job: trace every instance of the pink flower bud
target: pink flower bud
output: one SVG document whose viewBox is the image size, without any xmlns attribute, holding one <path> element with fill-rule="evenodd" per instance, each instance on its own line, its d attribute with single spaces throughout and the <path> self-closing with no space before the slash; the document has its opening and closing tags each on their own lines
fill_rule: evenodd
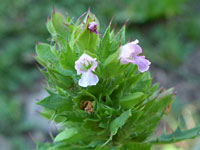
<svg viewBox="0 0 200 150">
<path fill-rule="evenodd" d="M 97 23 L 95 22 L 90 22 L 88 25 L 88 30 L 89 28 L 90 32 L 95 32 L 93 33 L 98 34 L 97 29 Z"/>
</svg>

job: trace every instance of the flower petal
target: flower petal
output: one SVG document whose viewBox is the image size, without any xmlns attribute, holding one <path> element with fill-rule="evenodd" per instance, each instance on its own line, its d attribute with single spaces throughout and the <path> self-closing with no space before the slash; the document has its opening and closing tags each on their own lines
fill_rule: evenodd
<svg viewBox="0 0 200 150">
<path fill-rule="evenodd" d="M 133 51 L 132 56 L 137 56 L 137 55 L 142 53 L 142 49 L 139 45 L 131 43 L 130 44 L 130 49 L 134 50 Z"/>
<path fill-rule="evenodd" d="M 130 43 L 134 44 L 138 44 L 139 42 L 139 40 L 137 39 L 134 41 Z"/>
<path fill-rule="evenodd" d="M 92 60 L 93 64 L 91 67 L 91 68 L 88 69 L 88 71 L 95 71 L 96 67 L 97 67 L 98 63 L 96 60 L 96 58 L 95 58 Z"/>
<path fill-rule="evenodd" d="M 86 54 L 82 54 L 80 58 L 75 62 L 75 69 L 77 70 L 77 74 L 79 75 L 85 72 L 90 71 L 95 71 L 95 67 L 96 68 L 98 64 L 96 60 L 96 58 L 93 58 Z M 81 70 L 81 67 L 84 63 L 87 67 L 90 63 L 91 64 L 93 65 L 89 68 L 87 69 L 89 70 Z"/>
<path fill-rule="evenodd" d="M 80 79 L 78 83 L 81 87 L 85 87 L 95 85 L 99 82 L 97 81 L 99 81 L 98 76 L 97 76 L 91 72 L 90 71 L 82 73 L 81 79 Z"/>
<path fill-rule="evenodd" d="M 125 45 L 120 47 L 120 52 L 119 57 L 122 64 L 126 64 L 130 62 L 128 60 L 131 58 L 133 51 L 130 46 L 131 45 L 127 44 Z"/>
<path fill-rule="evenodd" d="M 121 58 L 120 61 L 121 64 L 126 64 L 135 62 L 131 59 L 127 59 L 129 58 L 125 59 L 127 58 Z"/>
<path fill-rule="evenodd" d="M 135 63 L 138 67 L 138 70 L 143 73 L 144 72 L 148 70 L 150 66 L 151 62 L 149 60 L 145 59 L 145 56 L 135 56 L 134 59 L 134 65 Z"/>
<path fill-rule="evenodd" d="M 138 54 L 142 53 L 142 48 L 138 45 L 136 45 L 140 42 L 137 40 L 134 41 L 130 43 L 125 44 L 125 45 L 120 47 L 120 53 L 119 57 L 121 61 L 122 64 L 126 64 L 132 62 L 133 62 L 133 57 L 137 56 Z"/>
</svg>

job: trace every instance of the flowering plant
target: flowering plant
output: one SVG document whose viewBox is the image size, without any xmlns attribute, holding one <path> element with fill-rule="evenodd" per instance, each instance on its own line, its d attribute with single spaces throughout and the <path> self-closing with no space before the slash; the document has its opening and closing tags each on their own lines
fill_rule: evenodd
<svg viewBox="0 0 200 150">
<path fill-rule="evenodd" d="M 168 135 L 164 134 L 154 139 L 152 134 L 163 115 L 169 113 L 169 109 L 174 97 L 174 88 L 166 90 L 163 88 L 159 88 L 159 84 L 152 84 L 152 79 L 149 70 L 151 62 L 141 55 L 142 51 L 138 39 L 132 42 L 126 43 L 125 34 L 125 24 L 122 28 L 116 35 L 111 28 L 111 22 L 102 37 L 99 32 L 100 25 L 96 17 L 89 11 L 85 13 L 74 23 L 69 16 L 66 18 L 61 14 L 54 10 L 50 19 L 46 22 L 47 28 L 51 36 L 51 40 L 50 44 L 36 43 L 36 59 L 44 68 L 40 69 L 46 78 L 48 86 L 45 88 L 50 95 L 37 103 L 45 109 L 41 113 L 42 116 L 60 125 L 59 132 L 52 144 L 38 144 L 38 150 L 92 150 L 96 149 L 109 150 L 150 150 L 153 144 L 168 143 L 176 142 L 182 140 L 195 137 L 199 134 L 199 128 L 182 131 L 178 128 L 175 132 Z"/>
</svg>

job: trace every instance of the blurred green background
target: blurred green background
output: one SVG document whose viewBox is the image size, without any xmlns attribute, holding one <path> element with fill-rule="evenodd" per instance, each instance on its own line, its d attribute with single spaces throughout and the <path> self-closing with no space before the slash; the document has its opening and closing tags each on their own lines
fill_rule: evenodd
<svg viewBox="0 0 200 150">
<path fill-rule="evenodd" d="M 194 0 L 104 0 L 40 0 L 1 0 L 0 3 L 0 140 L 1 150 L 31 150 L 35 148 L 34 141 L 39 141 L 44 142 L 50 140 L 49 131 L 53 129 L 52 133 L 56 132 L 54 125 L 50 128 L 50 124 L 41 119 L 38 113 L 39 109 L 34 104 L 38 98 L 44 97 L 45 93 L 41 88 L 43 78 L 38 70 L 36 62 L 34 59 L 35 52 L 34 47 L 34 40 L 44 42 L 49 42 L 49 35 L 45 26 L 47 15 L 51 15 L 53 6 L 59 11 L 70 15 L 74 20 L 89 8 L 97 17 L 101 24 L 101 34 L 108 25 L 113 16 L 113 26 L 118 30 L 128 19 L 127 30 L 127 38 L 139 39 L 142 47 L 146 56 L 152 63 L 151 68 L 151 72 L 155 82 L 157 81 L 161 82 L 161 86 L 168 88 L 174 85 L 177 91 L 177 97 L 172 107 L 171 113 L 160 124 L 154 134 L 159 134 L 164 128 L 169 132 L 174 129 L 178 123 L 184 128 L 190 128 L 200 124 L 199 116 L 200 112 L 200 17 L 200 0 Z M 157 146 L 152 149 L 165 150 L 199 150 L 200 144 L 200 138 L 178 143 L 173 145 Z"/>
</svg>

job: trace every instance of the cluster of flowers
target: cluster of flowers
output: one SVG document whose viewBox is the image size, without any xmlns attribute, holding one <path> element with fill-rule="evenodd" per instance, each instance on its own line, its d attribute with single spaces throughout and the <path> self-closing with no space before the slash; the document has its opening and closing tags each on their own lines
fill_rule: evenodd
<svg viewBox="0 0 200 150">
<path fill-rule="evenodd" d="M 95 70 L 98 65 L 97 59 L 90 56 L 86 54 L 82 54 L 82 55 L 75 63 L 75 68 L 77 72 L 78 75 L 82 75 L 80 80 L 79 81 L 79 85 L 83 87 L 92 86 L 96 85 L 97 84 L 99 80 L 97 75 L 94 74 Z M 126 64 L 130 63 L 135 64 L 138 66 L 138 70 L 143 73 L 144 72 L 148 70 L 151 63 L 149 60 L 145 59 L 145 56 L 137 56 L 142 53 L 142 48 L 138 45 L 139 41 L 137 40 L 134 41 L 129 43 L 128 43 L 120 47 L 120 53 L 118 58 L 120 59 L 121 64 Z M 90 32 L 95 32 L 93 33 L 98 34 L 97 29 L 97 23 L 95 22 L 91 22 L 88 26 L 88 30 L 90 30 Z"/>
</svg>

